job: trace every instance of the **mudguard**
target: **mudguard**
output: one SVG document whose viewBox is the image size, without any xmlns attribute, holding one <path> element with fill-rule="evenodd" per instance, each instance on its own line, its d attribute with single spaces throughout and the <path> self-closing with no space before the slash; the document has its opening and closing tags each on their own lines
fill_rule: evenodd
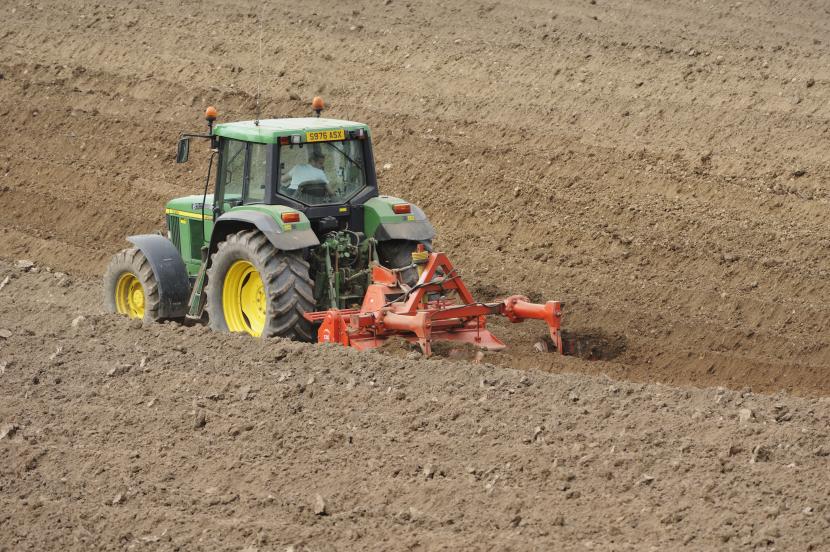
<svg viewBox="0 0 830 552">
<path fill-rule="evenodd" d="M 426 217 L 422 210 L 416 206 L 412 205 L 412 214 L 416 217 L 415 221 L 403 223 L 387 223 L 381 222 L 376 230 L 375 237 L 378 241 L 393 240 L 423 241 L 433 239 L 436 233 L 433 227 Z"/>
<path fill-rule="evenodd" d="M 179 252 L 173 244 L 166 238 L 159 235 L 144 235 L 128 236 L 127 240 L 138 248 L 144 255 L 150 264 L 158 285 L 160 302 L 159 311 L 159 318 L 184 318 L 188 311 L 188 303 L 190 291 L 190 283 L 187 270 Z"/>
<path fill-rule="evenodd" d="M 279 224 L 271 214 L 259 211 L 247 210 L 229 211 L 218 217 L 215 221 L 211 238 L 210 251 L 214 251 L 218 241 L 222 240 L 230 233 L 237 231 L 239 227 L 252 225 L 262 232 L 271 243 L 279 250 L 288 251 L 296 250 L 319 245 L 319 240 L 306 221 L 303 228 L 297 228 L 298 224 Z M 223 231 L 223 228 L 231 227 L 230 232 Z"/>
<path fill-rule="evenodd" d="M 431 240 L 436 234 L 425 213 L 418 206 L 410 204 L 411 212 L 403 214 L 395 214 L 392 206 L 399 203 L 410 203 L 402 199 L 389 196 L 378 196 L 367 201 L 364 206 L 365 212 L 365 231 L 368 236 L 373 237 L 379 241 L 394 240 L 423 241 Z"/>
</svg>

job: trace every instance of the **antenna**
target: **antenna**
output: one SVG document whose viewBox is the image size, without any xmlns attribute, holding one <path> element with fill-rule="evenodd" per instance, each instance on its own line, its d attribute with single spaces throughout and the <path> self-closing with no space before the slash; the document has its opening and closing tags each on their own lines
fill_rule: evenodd
<svg viewBox="0 0 830 552">
<path fill-rule="evenodd" d="M 262 75 L 262 38 L 263 34 L 262 19 L 265 2 L 262 2 L 260 8 L 260 13 L 258 18 L 259 30 L 259 52 L 257 84 L 255 100 L 256 108 L 256 114 L 255 125 L 259 127 L 260 117 L 260 102 L 259 100 Z"/>
</svg>

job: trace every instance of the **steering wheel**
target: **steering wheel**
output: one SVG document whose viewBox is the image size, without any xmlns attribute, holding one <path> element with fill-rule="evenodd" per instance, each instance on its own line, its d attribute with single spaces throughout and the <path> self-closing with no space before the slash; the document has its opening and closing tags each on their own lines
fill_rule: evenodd
<svg viewBox="0 0 830 552">
<path fill-rule="evenodd" d="M 299 193 L 317 197 L 324 197 L 330 195 L 327 181 L 320 179 L 305 181 L 298 185 L 298 191 Z"/>
</svg>

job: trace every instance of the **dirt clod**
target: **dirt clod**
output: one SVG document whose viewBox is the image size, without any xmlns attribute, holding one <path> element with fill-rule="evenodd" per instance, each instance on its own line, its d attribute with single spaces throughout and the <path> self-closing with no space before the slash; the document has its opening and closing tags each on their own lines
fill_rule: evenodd
<svg viewBox="0 0 830 552">
<path fill-rule="evenodd" d="M 313 514 L 320 516 L 324 516 L 328 515 L 328 511 L 326 502 L 320 494 L 317 494 L 314 499 Z"/>
<path fill-rule="evenodd" d="M 205 412 L 203 410 L 199 410 L 196 414 L 193 425 L 194 429 L 200 429 L 206 426 L 207 420 Z"/>
<path fill-rule="evenodd" d="M 771 456 L 771 452 L 767 446 L 761 445 L 756 445 L 752 450 L 751 463 L 766 462 L 770 460 Z"/>
<path fill-rule="evenodd" d="M 10 423 L 11 424 L 6 424 L 0 427 L 0 440 L 7 438 L 12 438 L 19 428 L 18 424 Z"/>
<path fill-rule="evenodd" d="M 107 371 L 107 377 L 117 377 L 126 374 L 131 370 L 132 366 L 128 364 L 119 363 L 111 368 Z"/>
<path fill-rule="evenodd" d="M 249 385 L 245 385 L 241 387 L 240 387 L 238 392 L 238 396 L 239 400 L 244 401 L 248 400 L 251 393 L 251 386 Z"/>
</svg>

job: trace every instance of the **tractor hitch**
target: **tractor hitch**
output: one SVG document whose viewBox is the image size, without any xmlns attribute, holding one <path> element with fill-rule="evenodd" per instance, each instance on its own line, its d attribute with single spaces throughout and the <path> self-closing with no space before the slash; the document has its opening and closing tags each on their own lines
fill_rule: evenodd
<svg viewBox="0 0 830 552">
<path fill-rule="evenodd" d="M 542 320 L 547 324 L 554 347 L 559 353 L 563 351 L 561 331 L 561 302 L 549 301 L 544 304 L 531 303 L 528 298 L 520 295 L 511 296 L 499 302 L 483 303 L 475 301 L 468 289 L 445 254 L 437 252 L 429 253 L 425 260 L 416 252 L 420 276 L 417 283 L 410 287 L 401 281 L 400 272 L 376 265 L 372 267 L 372 283 L 368 287 L 360 309 L 334 309 L 304 314 L 305 318 L 311 322 L 320 324 L 318 331 L 318 343 L 336 343 L 362 350 L 380 347 L 389 338 L 397 336 L 419 345 L 425 356 L 431 356 L 433 340 L 455 341 L 490 350 L 502 350 L 507 346 L 486 328 L 487 316 L 500 315 L 515 323 L 530 319 Z"/>
</svg>

